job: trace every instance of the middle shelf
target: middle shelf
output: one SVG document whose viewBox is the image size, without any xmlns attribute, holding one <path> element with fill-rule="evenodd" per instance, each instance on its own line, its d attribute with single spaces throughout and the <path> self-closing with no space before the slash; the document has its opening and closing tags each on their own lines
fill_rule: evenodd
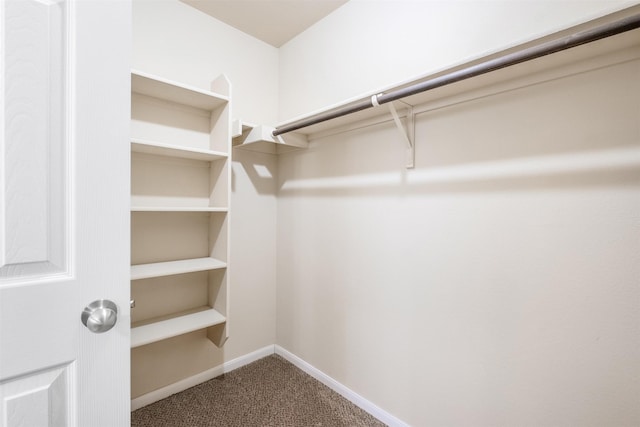
<svg viewBox="0 0 640 427">
<path fill-rule="evenodd" d="M 203 271 L 226 268 L 226 262 L 209 257 L 190 259 L 183 260 L 131 265 L 131 280 L 138 280 L 148 278 L 188 273 L 192 272 Z"/>
<path fill-rule="evenodd" d="M 154 141 L 145 140 L 137 138 L 131 138 L 131 148 L 132 152 L 152 154 L 164 156 L 190 159 L 197 160 L 212 161 L 227 158 L 228 154 L 227 153 L 211 150 L 201 149 L 178 145 Z"/>
<path fill-rule="evenodd" d="M 219 212 L 228 208 L 229 194 L 228 182 L 229 164 L 227 154 L 201 150 L 190 150 L 164 144 L 141 144 L 134 141 L 132 145 L 131 166 L 131 203 L 133 211 L 196 211 Z"/>
<path fill-rule="evenodd" d="M 132 212 L 227 212 L 228 208 L 209 207 L 171 206 L 132 206 L 131 209 Z"/>
</svg>

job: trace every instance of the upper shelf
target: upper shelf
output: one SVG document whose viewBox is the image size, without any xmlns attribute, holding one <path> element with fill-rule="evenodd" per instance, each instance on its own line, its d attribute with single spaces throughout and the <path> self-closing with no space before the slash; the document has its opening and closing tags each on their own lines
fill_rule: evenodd
<svg viewBox="0 0 640 427">
<path fill-rule="evenodd" d="M 596 62 L 602 64 L 594 67 L 605 66 L 608 57 L 626 51 L 635 58 L 639 48 L 640 28 L 634 30 L 608 37 L 589 43 L 489 72 L 408 96 L 393 102 L 396 106 L 401 117 L 409 108 L 417 107 L 415 113 L 431 111 L 444 105 L 451 105 L 446 101 L 458 102 L 460 97 L 467 99 L 475 93 L 482 97 L 487 88 L 500 86 L 506 90 L 513 90 L 510 82 L 525 78 L 531 79 L 531 83 L 551 78 L 558 78 L 575 73 L 583 73 L 585 64 Z M 374 96 L 396 91 L 427 82 L 446 75 L 531 48 L 580 31 L 588 31 L 596 24 L 611 21 L 610 17 L 605 16 L 596 20 L 573 27 L 533 40 L 474 58 L 469 58 L 446 67 L 429 71 L 421 76 L 359 95 L 321 109 L 279 123 L 276 127 L 281 128 L 321 116 L 339 115 L 334 118 L 295 130 L 295 132 L 312 138 L 371 124 L 391 119 L 388 106 L 384 104 L 362 109 L 346 115 L 338 114 L 343 110 L 353 108 L 367 102 Z M 640 6 L 635 6 L 619 13 L 626 15 L 636 13 Z M 620 60 L 627 61 L 628 57 Z"/>
<path fill-rule="evenodd" d="M 131 76 L 132 93 L 133 92 L 160 99 L 211 111 L 223 105 L 229 101 L 228 97 L 223 95 L 173 81 L 132 69 Z"/>
<path fill-rule="evenodd" d="M 205 150 L 186 147 L 173 144 L 170 144 L 133 138 L 131 140 L 131 147 L 132 151 L 137 152 L 172 157 L 209 161 L 213 161 L 226 158 L 228 157 L 226 153 L 209 150 Z"/>
</svg>

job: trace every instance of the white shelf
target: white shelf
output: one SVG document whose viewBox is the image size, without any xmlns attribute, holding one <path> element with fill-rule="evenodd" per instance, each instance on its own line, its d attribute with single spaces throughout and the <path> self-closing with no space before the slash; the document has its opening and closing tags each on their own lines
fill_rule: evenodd
<svg viewBox="0 0 640 427">
<path fill-rule="evenodd" d="M 157 76 L 134 70 L 131 71 L 131 80 L 132 92 L 141 94 L 160 99 L 210 111 L 230 101 L 228 97 L 198 88 L 171 81 Z"/>
<path fill-rule="evenodd" d="M 636 46 L 640 35 L 640 28 L 549 55 L 518 65 L 504 68 L 482 75 L 424 92 L 419 93 L 403 98 L 396 103 L 400 113 L 406 106 L 415 107 L 418 113 L 440 109 L 451 104 L 444 100 L 449 99 L 456 103 L 462 102 L 459 96 L 495 85 L 529 76 L 540 75 L 542 79 L 549 79 L 550 75 L 563 76 L 568 75 L 563 73 L 576 73 L 573 68 L 583 61 L 599 61 L 598 57 L 604 58 L 609 54 Z M 567 28 L 557 33 L 549 34 L 536 40 L 529 41 L 522 45 L 513 45 L 502 51 L 496 51 L 488 55 L 465 60 L 455 64 L 451 64 L 444 68 L 432 70 L 422 76 L 377 89 L 315 111 L 286 120 L 278 124 L 279 128 L 320 115 L 336 112 L 371 99 L 373 95 L 391 92 L 431 80 L 440 76 L 490 60 L 502 55 L 513 53 L 517 50 L 548 42 L 575 33 L 580 26 Z M 369 108 L 302 128 L 294 132 L 304 135 L 321 137 L 377 123 L 392 121 L 386 104 L 378 107 Z M 545 75 L 541 73 L 553 71 L 553 74 Z M 531 78 L 531 84 L 540 82 Z M 511 86 L 505 84 L 504 87 L 513 90 Z"/>
<path fill-rule="evenodd" d="M 238 148 L 265 153 L 274 154 L 279 154 L 290 151 L 309 147 L 306 137 L 300 134 L 290 133 L 282 136 L 274 137 L 272 134 L 274 128 L 266 125 L 255 125 L 243 122 L 240 120 L 234 120 L 232 124 L 233 147 Z"/>
<path fill-rule="evenodd" d="M 136 327 L 132 327 L 131 332 L 131 347 L 133 348 L 159 341 L 194 331 L 223 323 L 227 320 L 225 317 L 217 311 L 211 308 L 193 313 Z"/>
<path fill-rule="evenodd" d="M 208 258 L 202 258 L 173 261 L 135 265 L 131 266 L 131 280 L 136 280 L 163 276 L 167 276 L 202 271 L 226 268 L 227 264 L 224 262 L 214 258 L 206 257 Z"/>
<path fill-rule="evenodd" d="M 203 150 L 176 145 L 150 141 L 133 138 L 131 141 L 131 148 L 133 152 L 145 153 L 164 156 L 209 161 L 213 161 L 226 158 L 228 157 L 227 153 L 208 150 Z"/>
<path fill-rule="evenodd" d="M 213 212 L 211 213 L 218 212 L 223 213 L 228 212 L 228 208 L 224 207 L 199 207 L 161 206 L 132 206 L 131 209 L 132 212 Z"/>
</svg>

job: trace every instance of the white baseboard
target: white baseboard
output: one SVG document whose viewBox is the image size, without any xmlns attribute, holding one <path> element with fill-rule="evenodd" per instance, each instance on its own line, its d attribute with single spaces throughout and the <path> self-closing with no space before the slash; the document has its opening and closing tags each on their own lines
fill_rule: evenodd
<svg viewBox="0 0 640 427">
<path fill-rule="evenodd" d="M 243 356 L 237 358 L 213 368 L 136 398 L 131 401 L 131 411 L 138 409 L 209 380 L 275 353 L 279 355 L 300 369 L 336 392 L 390 427 L 408 427 L 410 426 L 377 406 L 292 353 L 277 345 L 269 345 Z"/>
<path fill-rule="evenodd" d="M 243 356 L 237 358 L 223 364 L 177 382 L 138 397 L 131 401 L 131 411 L 138 409 L 204 382 L 265 357 L 275 353 L 274 345 L 270 345 Z"/>
<path fill-rule="evenodd" d="M 291 353 L 278 345 L 275 345 L 275 353 L 279 355 L 300 369 L 339 394 L 390 427 L 410 427 L 410 426 L 377 406 L 324 373 L 297 356 Z"/>
</svg>

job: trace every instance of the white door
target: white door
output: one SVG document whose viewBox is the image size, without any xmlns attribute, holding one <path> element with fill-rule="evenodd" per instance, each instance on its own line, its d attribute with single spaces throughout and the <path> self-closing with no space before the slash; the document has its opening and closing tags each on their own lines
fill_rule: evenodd
<svg viewBox="0 0 640 427">
<path fill-rule="evenodd" d="M 64 426 L 113 427 L 129 425 L 129 183 L 129 121 L 131 25 L 129 0 L 0 0 L 0 222 L 0 427 Z M 93 333 L 81 323 L 81 312 L 92 300 L 111 299 L 117 307 L 117 324 L 105 333 Z"/>
</svg>

